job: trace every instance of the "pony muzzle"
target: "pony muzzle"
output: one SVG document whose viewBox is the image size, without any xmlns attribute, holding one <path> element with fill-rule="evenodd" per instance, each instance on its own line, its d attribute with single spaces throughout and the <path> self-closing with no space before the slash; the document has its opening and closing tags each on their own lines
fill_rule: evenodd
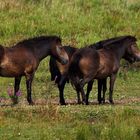
<svg viewBox="0 0 140 140">
<path fill-rule="evenodd" d="M 70 61 L 67 59 L 61 58 L 61 64 L 64 65 L 68 63 Z"/>
<path fill-rule="evenodd" d="M 135 54 L 135 58 L 134 56 L 135 62 L 140 61 L 140 53 Z"/>
</svg>

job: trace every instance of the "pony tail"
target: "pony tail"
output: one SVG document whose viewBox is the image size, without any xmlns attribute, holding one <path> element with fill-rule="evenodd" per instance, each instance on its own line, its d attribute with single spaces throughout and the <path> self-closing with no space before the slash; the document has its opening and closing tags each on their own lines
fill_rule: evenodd
<svg viewBox="0 0 140 140">
<path fill-rule="evenodd" d="M 51 81 L 55 81 L 56 77 L 57 77 L 61 74 L 60 73 L 57 66 L 55 58 L 54 59 L 51 55 L 49 63 L 49 70 L 51 74 Z"/>
<path fill-rule="evenodd" d="M 76 53 L 75 53 L 72 58 L 69 68 L 68 72 L 68 76 L 70 80 L 73 87 L 76 87 L 74 86 L 78 84 L 80 79 L 78 78 L 81 74 L 79 66 L 79 62 L 82 56 L 80 54 Z"/>
</svg>

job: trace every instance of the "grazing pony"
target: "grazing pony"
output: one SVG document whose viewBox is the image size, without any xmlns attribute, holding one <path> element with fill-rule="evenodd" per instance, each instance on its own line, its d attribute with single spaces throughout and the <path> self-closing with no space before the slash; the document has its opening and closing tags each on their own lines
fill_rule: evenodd
<svg viewBox="0 0 140 140">
<path fill-rule="evenodd" d="M 121 37 L 120 37 L 115 40 L 113 40 L 104 44 L 102 49 L 98 50 L 93 49 L 88 47 L 83 48 L 77 51 L 76 52 L 73 56 L 70 63 L 69 70 L 68 74 L 72 84 L 75 88 L 77 92 L 77 93 L 81 93 L 83 103 L 84 103 L 88 104 L 88 100 L 89 92 L 86 96 L 83 88 L 85 84 L 91 82 L 91 86 L 92 84 L 94 79 L 101 79 L 99 80 L 105 79 L 110 76 L 110 83 L 109 96 L 109 100 L 113 105 L 113 91 L 114 85 L 116 78 L 120 65 L 120 60 L 123 58 L 128 61 L 128 62 L 133 63 L 136 61 L 140 61 L 140 52 L 137 46 L 136 41 L 137 41 L 135 37 L 131 36 L 123 36 Z M 77 98 L 80 98 L 80 94 L 79 97 Z"/>
<path fill-rule="evenodd" d="M 1 46 L 0 47 L 0 76 L 5 77 L 14 77 L 15 79 L 14 92 L 14 96 L 13 100 L 15 104 L 18 103 L 18 98 L 16 94 L 18 92 L 20 85 L 21 77 L 24 76 L 26 77 L 27 95 L 27 100 L 30 105 L 33 104 L 31 93 L 32 82 L 35 72 L 37 69 L 39 65 L 40 61 L 49 55 L 53 56 L 53 57 L 61 63 L 64 64 L 68 63 L 68 61 L 69 59 L 67 54 L 61 44 L 61 40 L 59 37 L 55 36 L 40 36 L 42 37 L 38 37 L 27 39 L 29 40 L 24 40 L 18 43 L 14 46 L 9 48 Z"/>
</svg>

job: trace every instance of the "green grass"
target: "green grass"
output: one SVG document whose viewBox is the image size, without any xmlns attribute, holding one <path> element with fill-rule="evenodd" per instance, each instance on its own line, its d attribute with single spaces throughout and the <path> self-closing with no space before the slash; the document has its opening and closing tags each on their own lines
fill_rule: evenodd
<svg viewBox="0 0 140 140">
<path fill-rule="evenodd" d="M 139 67 L 130 66 L 129 70 L 122 69 L 118 75 L 117 82 L 116 80 L 114 95 L 115 105 L 113 106 L 107 104 L 100 106 L 96 104 L 97 94 L 97 85 L 95 81 L 92 93 L 90 96 L 90 102 L 95 102 L 89 106 L 79 105 L 60 106 L 55 103 L 59 102 L 57 87 L 50 80 L 50 76 L 48 64 L 49 57 L 42 61 L 36 73 L 33 83 L 33 99 L 39 104 L 35 106 L 28 106 L 26 98 L 25 78 L 22 79 L 21 87 L 22 95 L 19 100 L 19 104 L 15 107 L 11 107 L 11 102 L 7 94 L 7 87 L 13 87 L 14 82 L 12 78 L 0 78 L 0 94 L 1 100 L 0 105 L 0 139 L 5 140 L 33 140 L 95 140 L 140 140 L 140 76 Z M 27 38 L 42 35 L 58 35 L 62 37 L 64 45 L 72 45 L 75 47 L 83 47 L 87 44 L 90 44 L 100 40 L 115 36 L 132 34 L 136 36 L 138 40 L 137 42 L 140 46 L 140 0 L 68 0 L 18 0 L 0 0 L 0 44 L 7 46 L 11 46 L 15 44 L 19 41 Z M 67 103 L 70 100 L 76 100 L 76 94 L 70 84 L 67 84 L 65 90 L 65 96 Z M 108 92 L 106 95 L 106 99 L 108 99 Z"/>
<path fill-rule="evenodd" d="M 54 140 L 58 139 L 79 140 L 85 140 L 89 139 L 90 140 L 99 139 L 107 140 L 116 139 L 125 139 L 130 140 L 134 139 L 136 140 L 140 138 L 140 117 L 139 119 L 140 111 L 138 108 L 127 107 L 119 106 L 78 106 L 80 105 L 74 106 L 70 106 L 62 107 L 51 105 L 46 106 L 36 106 L 32 107 L 26 106 L 13 107 L 13 108 L 9 107 L 1 108 L 0 110 L 1 112 L 0 125 L 1 123 L 0 134 L 3 139 L 42 139 L 48 139 Z"/>
</svg>

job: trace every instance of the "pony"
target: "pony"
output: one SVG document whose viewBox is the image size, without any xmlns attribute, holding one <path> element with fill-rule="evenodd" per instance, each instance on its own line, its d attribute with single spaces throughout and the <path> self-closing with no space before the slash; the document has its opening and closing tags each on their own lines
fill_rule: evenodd
<svg viewBox="0 0 140 140">
<path fill-rule="evenodd" d="M 68 56 L 66 52 L 62 46 L 61 42 L 61 38 L 57 36 L 39 36 L 41 37 L 36 37 L 27 39 L 22 41 L 11 47 L 6 47 L 0 46 L 0 76 L 5 77 L 13 77 L 15 78 L 14 89 L 14 96 L 13 100 L 14 104 L 17 104 L 18 102 L 18 98 L 16 94 L 18 91 L 20 87 L 20 83 L 22 76 L 25 76 L 26 78 L 27 98 L 29 105 L 33 105 L 34 103 L 32 100 L 31 93 L 32 83 L 34 76 L 35 73 L 39 65 L 40 61 L 49 55 L 52 56 L 62 64 L 67 64 L 69 60 Z"/>
<path fill-rule="evenodd" d="M 59 91 L 59 97 L 60 101 L 59 101 L 61 105 L 66 105 L 64 97 L 64 92 L 65 84 L 68 83 L 69 83 L 68 72 L 68 70 L 70 62 L 71 59 L 73 54 L 79 49 L 77 48 L 75 48 L 71 46 L 63 46 L 64 49 L 68 55 L 69 59 L 69 62 L 65 65 L 63 65 L 53 57 L 51 55 L 49 63 L 49 68 L 51 75 L 51 81 L 55 81 L 56 85 L 57 84 Z"/>
<path fill-rule="evenodd" d="M 51 56 L 50 58 L 49 65 L 51 76 L 51 81 L 55 81 L 56 85 L 57 84 L 59 91 L 59 95 L 60 101 L 59 101 L 61 105 L 66 105 L 64 97 L 64 92 L 65 84 L 68 83 L 69 83 L 68 73 L 68 69 L 69 67 L 70 61 L 73 55 L 78 49 L 79 48 L 75 48 L 71 46 L 63 46 L 69 57 L 69 63 L 68 63 L 65 65 L 63 65 L 57 61 L 54 57 Z M 108 42 L 109 41 L 111 40 L 109 39 L 107 40 L 99 41 L 99 42 L 89 45 L 88 47 L 95 49 L 98 49 L 96 50 L 103 48 L 104 43 Z M 92 87 L 92 82 L 89 82 L 88 85 L 87 90 L 87 94 L 91 91 Z M 78 101 L 79 105 L 81 102 L 79 99 Z"/>
<path fill-rule="evenodd" d="M 83 88 L 85 84 L 90 82 L 90 87 L 92 87 L 93 81 L 94 79 L 105 80 L 106 83 L 106 77 L 110 77 L 109 99 L 110 103 L 114 104 L 113 100 L 113 91 L 114 85 L 120 65 L 120 60 L 123 58 L 128 61 L 128 62 L 133 63 L 137 61 L 140 61 L 140 52 L 138 48 L 136 43 L 137 39 L 133 36 L 128 35 L 130 36 L 125 36 L 117 37 L 115 40 L 114 38 L 108 42 L 104 43 L 103 48 L 98 50 L 94 49 L 90 47 L 86 47 L 78 50 L 73 56 L 70 63 L 68 72 L 70 80 L 72 84 L 75 88 L 78 94 L 78 98 L 80 98 L 80 94 L 78 93 L 81 93 L 83 103 L 88 104 L 88 99 L 89 93 L 85 95 L 84 89 Z M 103 85 L 103 81 L 98 88 L 100 88 L 100 91 Z M 97 97 L 101 99 L 100 95 Z"/>
</svg>

